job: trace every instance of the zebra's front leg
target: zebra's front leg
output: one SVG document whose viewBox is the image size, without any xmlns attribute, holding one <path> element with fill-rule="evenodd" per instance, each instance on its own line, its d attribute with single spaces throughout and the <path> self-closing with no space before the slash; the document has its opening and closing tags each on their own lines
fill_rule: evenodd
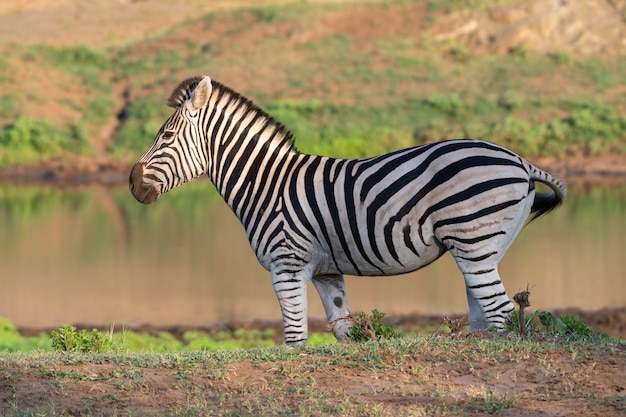
<svg viewBox="0 0 626 417">
<path fill-rule="evenodd" d="M 313 282 L 318 292 L 325 310 L 327 318 L 327 322 L 332 326 L 332 331 L 337 340 L 343 342 L 348 341 L 350 337 L 350 333 L 353 323 L 349 316 L 350 314 L 343 275 L 337 274 L 335 275 L 322 275 L 313 277 Z"/>
<path fill-rule="evenodd" d="M 280 306 L 282 315 L 284 338 L 287 345 L 297 346 L 306 344 L 308 337 L 307 308 L 307 286 L 310 278 L 305 277 L 303 273 L 285 272 L 277 274 L 272 273 L 272 279 L 274 290 L 277 296 Z"/>
</svg>

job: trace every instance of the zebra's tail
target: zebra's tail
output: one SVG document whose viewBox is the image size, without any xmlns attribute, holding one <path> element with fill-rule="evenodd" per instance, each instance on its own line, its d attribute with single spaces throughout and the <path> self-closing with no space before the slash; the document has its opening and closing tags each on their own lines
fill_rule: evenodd
<svg viewBox="0 0 626 417">
<path fill-rule="evenodd" d="M 531 180 L 540 182 L 551 188 L 552 192 L 546 192 L 536 193 L 531 210 L 532 216 L 529 221 L 530 222 L 543 215 L 548 213 L 560 205 L 564 201 L 567 191 L 567 187 L 564 181 L 532 165 L 531 164 L 530 174 Z"/>
</svg>

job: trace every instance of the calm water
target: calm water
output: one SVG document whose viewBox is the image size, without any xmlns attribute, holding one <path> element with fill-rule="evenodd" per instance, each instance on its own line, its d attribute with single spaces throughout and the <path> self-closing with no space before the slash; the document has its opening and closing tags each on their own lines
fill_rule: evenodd
<svg viewBox="0 0 626 417">
<path fill-rule="evenodd" d="M 0 315 L 22 327 L 56 327 L 64 323 L 106 325 L 112 323 L 167 325 L 203 325 L 225 320 L 280 319 L 280 313 L 268 273 L 258 265 L 248 245 L 242 227 L 208 182 L 202 181 L 187 185 L 164 196 L 153 206 L 142 206 L 133 199 L 125 187 L 116 188 L 92 187 L 68 189 L 0 184 Z M 626 306 L 626 184 L 583 185 L 571 182 L 566 206 L 526 226 L 501 263 L 500 272 L 510 296 L 529 285 L 532 289 L 531 306 L 538 309 L 572 307 L 591 308 Z M 377 309 L 390 313 L 409 313 L 442 314 L 467 312 L 467 308 L 462 277 L 448 254 L 423 270 L 400 277 L 374 278 L 347 277 L 347 284 L 352 311 Z M 323 308 L 312 285 L 309 292 L 309 317 L 324 317 Z"/>
</svg>

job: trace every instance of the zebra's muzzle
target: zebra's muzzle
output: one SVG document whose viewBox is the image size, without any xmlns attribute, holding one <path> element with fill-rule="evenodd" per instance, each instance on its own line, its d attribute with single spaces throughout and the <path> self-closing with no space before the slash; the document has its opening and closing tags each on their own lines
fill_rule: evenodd
<svg viewBox="0 0 626 417">
<path fill-rule="evenodd" d="M 153 183 L 146 182 L 144 175 L 144 171 L 145 163 L 137 163 L 132 167 L 129 179 L 129 188 L 133 196 L 140 202 L 147 205 L 152 204 L 159 197 L 159 192 L 156 188 Z"/>
</svg>

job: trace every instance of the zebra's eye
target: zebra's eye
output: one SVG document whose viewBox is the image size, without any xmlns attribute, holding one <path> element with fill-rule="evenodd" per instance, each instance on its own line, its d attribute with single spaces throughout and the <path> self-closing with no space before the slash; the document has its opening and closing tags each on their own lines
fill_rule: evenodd
<svg viewBox="0 0 626 417">
<path fill-rule="evenodd" d="M 173 131 L 165 131 L 162 136 L 162 138 L 168 140 L 166 139 L 171 139 L 175 136 L 175 132 Z"/>
</svg>

